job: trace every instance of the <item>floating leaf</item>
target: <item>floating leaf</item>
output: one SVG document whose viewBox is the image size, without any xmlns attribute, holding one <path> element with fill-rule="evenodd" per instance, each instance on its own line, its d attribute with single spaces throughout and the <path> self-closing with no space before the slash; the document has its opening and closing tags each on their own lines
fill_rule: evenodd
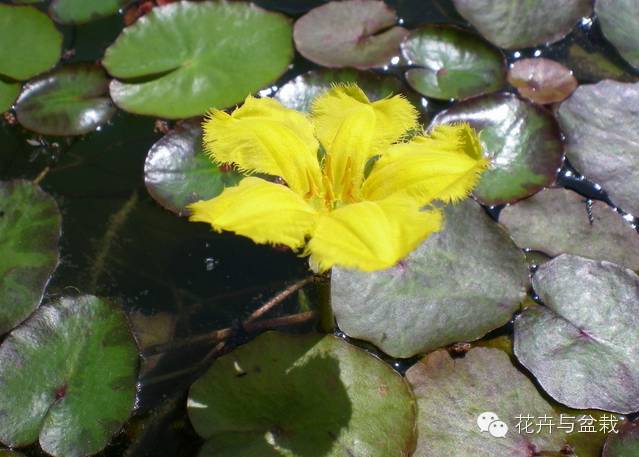
<svg viewBox="0 0 639 457">
<path fill-rule="evenodd" d="M 110 89 L 112 97 L 118 106 L 127 111 L 170 118 L 183 118 L 202 114 L 211 108 L 224 108 L 243 101 L 246 96 L 278 78 L 287 68 L 293 56 L 291 40 L 291 26 L 287 18 L 279 14 L 266 11 L 245 2 L 189 2 L 183 1 L 154 8 L 151 12 L 123 31 L 114 44 L 107 49 L 103 62 L 108 71 L 119 80 L 112 81 Z"/>
<path fill-rule="evenodd" d="M 500 227 L 491 220 L 479 205 L 470 200 L 446 208 L 445 230 L 430 237 L 408 257 L 391 269 L 369 273 L 334 268 L 332 273 L 331 302 L 340 329 L 350 336 L 371 342 L 393 357 L 407 357 L 432 350 L 455 342 L 475 340 L 490 331 L 508 322 L 524 297 L 528 282 L 528 272 L 524 257 Z"/>
<path fill-rule="evenodd" d="M 483 174 L 474 194 L 479 201 L 488 205 L 493 205 L 513 202 L 533 194 L 554 182 L 557 173 L 562 163 L 563 147 L 558 126 L 553 117 L 541 107 L 507 94 L 495 94 L 482 96 L 458 103 L 434 118 L 433 125 L 464 121 L 469 123 L 475 129 L 481 132 L 480 137 L 485 153 L 492 161 L 491 168 Z"/>
<path fill-rule="evenodd" d="M 567 56 L 565 60 L 566 65 L 572 69 L 575 77 L 582 83 L 587 82 L 595 83 L 605 79 L 613 79 L 624 82 L 630 82 L 637 81 L 639 77 L 632 75 L 624 68 L 612 59 L 610 53 L 604 53 L 594 49 L 588 49 L 578 44 L 574 43 L 569 47 Z"/>
<path fill-rule="evenodd" d="M 387 365 L 374 357 L 334 336 L 292 335 L 268 332 L 250 343 L 218 359 L 207 373 L 192 386 L 188 402 L 189 416 L 198 434 L 208 440 L 198 456 L 203 457 L 274 457 L 284 455 L 291 457 L 398 456 L 410 455 L 414 446 L 415 407 L 413 398 L 405 381 Z"/>
<path fill-rule="evenodd" d="M 639 275 L 607 261 L 597 261 L 564 254 L 539 267 L 533 278 L 533 287 L 545 305 L 528 307 L 515 321 L 514 351 L 517 358 L 537 379 L 546 392 L 558 401 L 573 408 L 582 409 L 591 408 L 622 413 L 627 413 L 639 410 L 639 298 Z"/>
<path fill-rule="evenodd" d="M 595 12 L 599 21 L 603 34 L 615 47 L 624 59 L 634 67 L 639 69 L 639 25 L 637 21 L 639 14 L 639 4 L 634 0 L 596 0 L 595 5 Z"/>
<path fill-rule="evenodd" d="M 633 107 L 639 106 L 639 83 L 622 83 L 614 81 L 603 81 L 593 85 L 581 85 L 571 97 L 562 103 L 558 111 L 558 119 L 566 139 L 566 154 L 571 163 L 582 174 L 601 185 L 614 203 L 632 214 L 639 215 L 639 130 L 637 126 L 637 111 Z M 592 114 L 596 106 L 596 117 Z"/>
<path fill-rule="evenodd" d="M 61 217 L 55 200 L 36 185 L 27 181 L 0 182 L 0 335 L 4 334 L 28 317 L 39 305 L 42 299 L 44 290 L 58 262 L 58 244 L 61 227 Z"/>
<path fill-rule="evenodd" d="M 405 29 L 395 25 L 397 21 L 395 12 L 382 1 L 376 0 L 346 0 L 338 2 L 334 1 L 318 7 L 303 16 L 295 23 L 294 38 L 297 49 L 306 58 L 321 65 L 329 67 L 352 67 L 362 69 L 385 66 L 399 51 L 399 45 L 409 32 Z"/>
<path fill-rule="evenodd" d="M 81 135 L 92 131 L 110 119 L 116 110 L 108 95 L 108 80 L 103 70 L 99 66 L 85 65 L 70 65 L 30 81 L 25 85 L 16 103 L 16 113 L 19 122 L 28 129 L 44 134 L 53 135 Z"/>
<path fill-rule="evenodd" d="M 16 99 L 19 93 L 20 89 L 20 84 L 17 82 L 10 82 L 4 81 L 0 78 L 0 113 L 10 108 L 13 103 Z"/>
<path fill-rule="evenodd" d="M 126 421 L 134 404 L 136 388 L 137 349 L 130 333 L 125 315 L 108 301 L 92 296 L 82 296 L 71 298 L 61 298 L 58 302 L 40 307 L 29 320 L 10 334 L 0 347 L 0 441 L 9 446 L 23 446 L 38 440 L 45 452 L 57 457 L 79 457 L 95 453 L 102 449 Z"/>
<path fill-rule="evenodd" d="M 543 58 L 534 58 L 530 59 L 522 59 L 515 62 L 511 65 L 508 74 L 508 81 L 512 86 L 516 87 L 521 96 L 539 104 L 547 104 L 562 101 L 572 93 L 577 87 L 577 81 L 572 74 L 572 71 L 559 63 L 549 59 Z"/>
<path fill-rule="evenodd" d="M 409 69 L 405 75 L 408 82 L 414 89 L 426 96 L 439 99 L 464 98 L 498 90 L 505 84 L 504 58 L 500 52 L 474 34 L 454 27 L 426 26 L 411 32 L 407 39 L 402 44 L 402 54 L 412 64 L 419 67 Z"/>
<path fill-rule="evenodd" d="M 415 457 L 525 457 L 533 455 L 559 455 L 565 441 L 564 434 L 554 430 L 550 434 L 545 428 L 539 433 L 526 433 L 522 427 L 521 433 L 517 430 L 518 416 L 530 415 L 534 418 L 545 416 L 554 417 L 554 410 L 542 397 L 531 382 L 513 366 L 507 354 L 498 349 L 488 348 L 473 348 L 461 359 L 453 359 L 443 350 L 434 352 L 408 370 L 406 376 L 417 398 L 418 413 L 417 426 L 418 437 Z M 491 436 L 491 423 L 493 428 L 507 429 L 504 437 Z M 487 430 L 482 432 L 479 423 Z M 482 415 L 489 416 L 482 420 Z M 488 422 L 494 418 L 495 422 Z"/>
<path fill-rule="evenodd" d="M 612 433 L 609 434 L 604 447 L 602 457 L 635 457 L 639 456 L 639 421 L 626 421 L 618 428 L 619 432 L 618 434 Z"/>
<path fill-rule="evenodd" d="M 8 450 L 0 450 L 0 457 L 25 457 L 24 454 L 21 453 Z"/>
<path fill-rule="evenodd" d="M 458 12 L 475 27 L 479 30 L 481 34 L 491 42 L 500 47 L 510 49 L 523 48 L 556 41 L 564 37 L 582 17 L 590 16 L 592 12 L 592 0 L 563 0 L 559 3 L 555 0 L 539 0 L 532 2 L 525 0 L 498 1 L 490 0 L 453 0 Z"/>
<path fill-rule="evenodd" d="M 196 201 L 210 199 L 220 194 L 225 187 L 237 184 L 243 175 L 233 171 L 221 171 L 202 150 L 202 133 L 199 120 L 184 121 L 153 145 L 147 156 L 144 169 L 146 187 L 155 200 L 164 207 L 180 215 L 184 215 L 187 211 L 186 206 Z"/>
<path fill-rule="evenodd" d="M 0 74 L 18 80 L 28 79 L 53 67 L 61 56 L 62 35 L 47 15 L 30 6 L 12 6 L 0 4 Z"/>
<path fill-rule="evenodd" d="M 634 270 L 639 270 L 639 235 L 632 226 L 628 223 L 612 208 L 602 201 L 593 201 L 589 210 L 585 198 L 568 189 L 546 189 L 531 197 L 503 209 L 498 219 L 507 229 L 517 244 L 523 248 L 528 248 L 554 256 L 564 253 L 574 254 L 599 260 L 608 260 Z"/>
<path fill-rule="evenodd" d="M 56 22 L 63 24 L 79 24 L 109 16 L 118 12 L 118 10 L 129 2 L 129 0 L 52 0 L 49 10 L 51 15 Z"/>
</svg>

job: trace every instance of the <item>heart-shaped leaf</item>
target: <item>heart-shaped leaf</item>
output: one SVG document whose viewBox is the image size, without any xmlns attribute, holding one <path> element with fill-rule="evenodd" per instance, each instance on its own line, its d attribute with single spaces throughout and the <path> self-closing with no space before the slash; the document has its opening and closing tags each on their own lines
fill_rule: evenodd
<svg viewBox="0 0 639 457">
<path fill-rule="evenodd" d="M 266 11 L 245 2 L 194 2 L 182 1 L 155 8 L 131 26 L 127 27 L 113 44 L 106 51 L 103 64 L 117 80 L 112 81 L 110 89 L 112 98 L 122 109 L 137 113 L 173 118 L 183 118 L 202 114 L 211 108 L 224 108 L 243 101 L 246 96 L 278 78 L 287 68 L 293 56 L 291 37 L 291 26 L 287 18 L 279 14 Z"/>
<path fill-rule="evenodd" d="M 426 26 L 411 32 L 407 39 L 402 44 L 402 54 L 411 64 L 417 66 L 407 71 L 405 75 L 408 82 L 414 89 L 426 96 L 439 99 L 464 98 L 498 90 L 505 84 L 505 73 L 504 58 L 500 52 L 474 34 L 454 27 L 434 26 Z"/>
<path fill-rule="evenodd" d="M 60 57 L 62 42 L 62 36 L 48 16 L 35 8 L 28 6 L 12 6 L 0 4 L 0 74 L 18 80 L 25 80 L 45 71 L 54 66 Z"/>
<path fill-rule="evenodd" d="M 515 242 L 521 247 L 543 252 L 552 256 L 568 253 L 600 260 L 608 260 L 634 270 L 639 270 L 639 233 L 613 209 L 604 202 L 594 200 L 589 206 L 585 198 L 568 189 L 546 189 L 531 197 L 504 208 L 500 213 L 499 222 L 505 225 Z"/>
<path fill-rule="evenodd" d="M 491 159 L 491 168 L 483 174 L 474 194 L 479 201 L 488 205 L 494 205 L 513 202 L 533 194 L 554 182 L 558 171 L 562 163 L 563 147 L 559 129 L 553 117 L 543 108 L 509 94 L 495 94 L 482 96 L 455 104 L 435 117 L 432 125 L 460 122 L 467 122 L 479 132 L 485 155 Z"/>
<path fill-rule="evenodd" d="M 42 299 L 44 290 L 58 262 L 58 244 L 61 227 L 61 217 L 55 200 L 36 185 L 27 181 L 0 182 L 0 335 L 4 334 L 28 317 L 39 305 Z"/>
<path fill-rule="evenodd" d="M 391 58 L 399 54 L 399 45 L 409 32 L 405 29 L 395 25 L 397 21 L 395 12 L 381 0 L 345 0 L 338 2 L 334 1 L 318 7 L 303 16 L 295 23 L 294 38 L 297 49 L 304 57 L 318 64 L 329 67 L 352 67 L 362 69 L 384 66 L 390 62 Z"/>
<path fill-rule="evenodd" d="M 639 456 L 639 421 L 625 421 L 618 429 L 618 433 L 609 434 L 604 446 L 602 457 L 635 457 Z"/>
<path fill-rule="evenodd" d="M 446 351 L 436 351 L 409 369 L 406 376 L 417 398 L 418 414 L 417 422 L 418 436 L 415 457 L 528 457 L 534 455 L 559 455 L 565 443 L 564 433 L 555 431 L 549 433 L 545 427 L 539 433 L 526 432 L 518 416 L 530 416 L 534 425 L 538 417 L 555 417 L 554 410 L 542 397 L 531 382 L 513 366 L 507 354 L 498 349 L 488 348 L 473 348 L 461 359 L 452 359 Z"/>
<path fill-rule="evenodd" d="M 614 81 L 603 81 L 593 85 L 581 85 L 572 96 L 561 104 L 558 113 L 558 119 L 566 140 L 566 154 L 571 163 L 582 174 L 601 185 L 614 203 L 624 210 L 639 216 L 639 133 L 636 110 L 628 108 L 639 106 L 639 83 L 622 83 Z M 596 107 L 597 115 L 593 117 L 593 107 Z"/>
<path fill-rule="evenodd" d="M 210 369 L 192 386 L 188 401 L 189 416 L 198 434 L 207 440 L 199 457 L 275 457 L 285 455 L 289 457 L 398 456 L 411 455 L 414 445 L 415 406 L 413 397 L 405 381 L 387 365 L 374 357 L 334 336 L 308 335 L 291 335 L 269 332 L 217 360 Z"/>
<path fill-rule="evenodd" d="M 85 65 L 74 65 L 63 67 L 58 70 L 30 81 L 25 85 L 16 103 L 16 113 L 19 122 L 28 129 L 44 134 L 53 135 L 80 135 L 91 132 L 98 126 L 108 121 L 116 110 L 108 95 L 108 80 L 103 70 L 99 66 Z"/>
<path fill-rule="evenodd" d="M 626 61 L 636 68 L 639 68 L 639 24 L 636 19 L 639 15 L 639 4 L 634 0 L 596 0 L 595 5 L 595 12 L 599 21 L 604 36 L 612 43 Z"/>
<path fill-rule="evenodd" d="M 530 59 L 522 59 L 517 61 L 512 64 L 508 72 L 508 81 L 512 86 L 516 87 L 521 96 L 539 104 L 548 104 L 562 101 L 570 95 L 577 87 L 577 81 L 572 74 L 572 71 L 559 63 L 549 59 L 543 58 L 534 58 Z"/>
<path fill-rule="evenodd" d="M 210 199 L 220 194 L 225 187 L 237 184 L 242 177 L 239 173 L 232 171 L 221 171 L 202 150 L 202 132 L 199 120 L 184 121 L 153 145 L 147 156 L 144 169 L 146 187 L 155 200 L 164 207 L 180 215 L 184 215 L 187 211 L 186 206 L 196 201 Z"/>
<path fill-rule="evenodd" d="M 6 81 L 0 78 L 0 113 L 10 108 L 13 103 L 16 99 L 20 91 L 20 85 L 18 82 Z"/>
<path fill-rule="evenodd" d="M 563 0 L 559 3 L 555 0 L 539 0 L 532 2 L 525 0 L 496 1 L 492 0 L 453 0 L 458 12 L 475 27 L 479 30 L 481 34 L 491 42 L 500 47 L 510 49 L 529 47 L 556 41 L 564 37 L 582 17 L 590 16 L 592 9 L 592 0 Z"/>
<path fill-rule="evenodd" d="M 79 24 L 88 22 L 115 14 L 118 10 L 129 2 L 129 0 L 52 0 L 49 10 L 51 15 L 56 22 L 63 24 Z"/>
<path fill-rule="evenodd" d="M 597 261 L 564 254 L 540 266 L 533 278 L 533 287 L 546 306 L 530 306 L 515 321 L 514 352 L 518 359 L 537 379 L 546 392 L 559 402 L 577 409 L 593 408 L 622 413 L 627 413 L 639 410 L 639 305 L 639 275 L 607 261 Z"/>
<path fill-rule="evenodd" d="M 528 269 L 523 255 L 498 225 L 494 223 L 476 203 L 470 200 L 455 206 L 447 207 L 445 213 L 445 228 L 441 232 L 431 236 L 414 252 L 396 266 L 386 270 L 370 273 L 334 268 L 331 281 L 332 305 L 339 326 L 349 336 L 370 341 L 393 357 L 407 357 L 426 352 L 455 342 L 475 340 L 490 331 L 507 323 L 524 298 L 528 282 Z"/>
<path fill-rule="evenodd" d="M 61 298 L 58 302 L 40 307 L 29 320 L 10 334 L 0 347 L 0 441 L 11 446 L 23 446 L 38 440 L 44 451 L 56 457 L 79 457 L 95 453 L 102 449 L 128 418 L 134 404 L 136 391 L 137 348 L 129 330 L 125 314 L 108 301 L 92 296 L 81 296 L 72 298 Z"/>
</svg>

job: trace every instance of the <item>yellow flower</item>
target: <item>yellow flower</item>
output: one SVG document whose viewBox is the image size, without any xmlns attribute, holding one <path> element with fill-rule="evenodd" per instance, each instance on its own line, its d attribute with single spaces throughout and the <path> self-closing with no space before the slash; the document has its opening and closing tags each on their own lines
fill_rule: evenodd
<svg viewBox="0 0 639 457">
<path fill-rule="evenodd" d="M 304 248 L 316 270 L 323 271 L 337 265 L 367 271 L 389 268 L 403 258 L 431 233 L 440 229 L 442 220 L 441 212 L 431 204 L 434 200 L 452 202 L 468 196 L 486 165 L 477 136 L 467 124 L 437 127 L 427 136 L 416 136 L 406 141 L 406 135 L 418 127 L 416 109 L 400 95 L 371 103 L 360 88 L 354 85 L 339 85 L 315 100 L 310 118 L 300 112 L 285 108 L 273 99 L 248 97 L 243 105 L 230 115 L 222 111 L 213 110 L 203 124 L 205 148 L 216 163 L 234 163 L 241 171 L 282 177 L 284 185 L 253 176 L 246 177 L 235 187 L 226 188 L 218 197 L 190 205 L 191 221 L 208 223 L 217 231 L 227 230 L 250 238 L 257 243 L 283 244 L 295 249 Z M 367 176 L 365 169 L 377 158 Z"/>
</svg>

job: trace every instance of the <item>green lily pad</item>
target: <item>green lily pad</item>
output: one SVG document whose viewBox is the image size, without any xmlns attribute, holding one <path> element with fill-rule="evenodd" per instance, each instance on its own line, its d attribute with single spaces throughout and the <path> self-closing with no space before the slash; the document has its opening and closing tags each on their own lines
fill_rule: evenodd
<svg viewBox="0 0 639 457">
<path fill-rule="evenodd" d="M 564 254 L 540 266 L 533 278 L 533 287 L 546 306 L 532 306 L 523 311 L 515 321 L 514 353 L 518 359 L 537 379 L 546 392 L 556 400 L 570 407 L 580 409 L 592 408 L 621 413 L 627 413 L 639 410 L 639 298 L 639 276 L 627 269 L 606 261 L 597 261 L 576 256 Z"/>
<path fill-rule="evenodd" d="M 7 450 L 0 450 L 0 457 L 25 457 L 24 454 L 18 452 Z"/>
<path fill-rule="evenodd" d="M 51 15 L 56 22 L 63 24 L 79 24 L 109 16 L 118 12 L 119 9 L 131 1 L 129 0 L 53 0 L 50 5 L 49 10 Z"/>
<path fill-rule="evenodd" d="M 555 418 L 554 410 L 537 391 L 531 381 L 513 366 L 507 354 L 496 348 L 473 348 L 461 359 L 452 359 L 447 352 L 442 350 L 434 352 L 408 370 L 406 376 L 416 396 L 418 411 L 417 426 L 418 438 L 415 457 L 525 457 L 535 455 L 559 456 L 565 442 L 565 435 L 561 431 L 542 429 L 540 433 L 535 433 L 537 417 L 546 416 Z M 531 433 L 525 430 L 526 421 L 519 421 L 518 416 L 533 416 Z"/>
<path fill-rule="evenodd" d="M 603 34 L 615 47 L 624 59 L 635 68 L 639 68 L 639 24 L 636 19 L 639 15 L 639 4 L 634 0 L 596 0 L 595 5 L 595 12 L 599 21 Z"/>
<path fill-rule="evenodd" d="M 312 10 L 296 21 L 294 29 L 294 38 L 297 49 L 303 56 L 314 62 L 327 67 L 352 67 L 362 69 L 382 67 L 390 62 L 391 58 L 399 54 L 399 45 L 409 32 L 405 29 L 396 25 L 397 19 L 394 11 L 381 0 L 345 0 L 337 2 L 333 1 Z"/>
<path fill-rule="evenodd" d="M 61 217 L 55 200 L 36 185 L 27 181 L 0 182 L 0 335 L 4 334 L 28 317 L 39 305 L 42 299 L 45 287 L 58 263 L 58 244 L 61 228 Z"/>
<path fill-rule="evenodd" d="M 459 13 L 475 27 L 489 41 L 502 48 L 511 49 L 530 47 L 556 41 L 568 34 L 580 18 L 590 16 L 592 12 L 592 0 L 586 0 L 539 0 L 532 2 L 528 0 L 497 1 L 491 0 L 453 0 L 455 6 Z"/>
<path fill-rule="evenodd" d="M 0 4 L 0 75 L 4 75 L 16 80 L 26 80 L 53 67 L 61 57 L 62 36 L 48 16 L 35 8 L 28 6 L 12 6 Z"/>
<path fill-rule="evenodd" d="M 371 273 L 333 268 L 331 283 L 331 302 L 340 329 L 351 337 L 370 341 L 392 357 L 408 357 L 457 342 L 474 340 L 507 323 L 525 296 L 528 283 L 528 269 L 523 255 L 501 228 L 488 217 L 480 206 L 471 199 L 445 209 L 445 227 L 441 232 L 431 236 L 411 254 L 393 268 Z"/>
<path fill-rule="evenodd" d="M 242 175 L 234 171 L 222 171 L 202 150 L 202 131 L 200 125 L 200 120 L 191 120 L 183 122 L 153 145 L 149 151 L 144 168 L 145 184 L 150 194 L 160 205 L 180 215 L 187 214 L 186 206 L 196 201 L 210 199 L 220 194 L 226 187 L 235 185 L 241 180 Z"/>
<path fill-rule="evenodd" d="M 70 65 L 32 80 L 26 83 L 16 103 L 16 112 L 18 120 L 24 127 L 39 133 L 51 135 L 81 135 L 91 132 L 111 118 L 116 110 L 108 95 L 108 79 L 101 67 L 90 65 Z"/>
<path fill-rule="evenodd" d="M 402 44 L 402 55 L 412 64 L 418 67 L 409 69 L 405 74 L 408 83 L 416 90 L 426 96 L 439 99 L 459 99 L 495 91 L 501 88 L 505 82 L 505 68 L 504 59 L 500 51 L 482 40 L 475 34 L 454 27 L 438 26 L 426 26 L 411 32 L 407 39 Z"/>
<path fill-rule="evenodd" d="M 571 70 L 557 62 L 546 58 L 533 58 L 531 59 L 521 59 L 513 63 L 508 72 L 508 82 L 517 89 L 521 96 L 539 104 L 548 104 L 562 101 L 570 95 L 577 87 L 577 81 L 573 75 Z"/>
<path fill-rule="evenodd" d="M 372 100 L 378 100 L 390 95 L 404 92 L 403 86 L 399 80 L 391 76 L 381 75 L 372 72 L 360 71 L 353 69 L 343 69 L 338 70 L 322 69 L 311 71 L 301 75 L 281 86 L 273 97 L 288 108 L 306 112 L 310 111 L 312 101 L 317 97 L 330 89 L 335 82 L 356 83 L 366 94 Z"/>
<path fill-rule="evenodd" d="M 16 82 L 10 82 L 4 81 L 0 78 L 0 113 L 10 108 L 17 97 L 20 91 L 20 83 Z"/>
<path fill-rule="evenodd" d="M 203 2 L 199 3 L 183 1 L 157 7 L 123 31 L 116 41 L 106 51 L 103 64 L 116 79 L 110 85 L 111 96 L 117 105 L 126 111 L 174 119 L 200 115 L 212 108 L 224 108 L 243 101 L 247 95 L 274 81 L 286 70 L 292 59 L 291 26 L 288 19 L 280 14 L 268 12 L 246 2 Z"/>
<path fill-rule="evenodd" d="M 555 119 L 541 107 L 508 94 L 494 94 L 481 96 L 455 104 L 435 117 L 432 125 L 460 122 L 467 122 L 480 133 L 480 139 L 484 149 L 484 154 L 491 159 L 491 168 L 483 174 L 474 194 L 479 201 L 488 205 L 511 203 L 531 195 L 552 184 L 562 163 L 563 149 L 560 132 Z"/>
<path fill-rule="evenodd" d="M 593 201 L 590 207 L 590 214 L 585 198 L 572 191 L 565 189 L 546 189 L 531 197 L 504 208 L 500 213 L 499 222 L 505 226 L 519 247 L 536 250 L 554 256 L 564 253 L 574 254 L 598 260 L 607 260 L 634 270 L 639 270 L 639 233 L 613 209 L 602 201 Z"/>
<path fill-rule="evenodd" d="M 63 297 L 58 302 L 40 307 L 29 320 L 10 334 L 0 347 L 0 442 L 13 447 L 26 445 L 38 440 L 44 451 L 56 457 L 79 457 L 99 452 L 123 425 L 133 408 L 136 394 L 137 347 L 129 330 L 125 314 L 108 301 L 93 296 Z"/>
<path fill-rule="evenodd" d="M 595 83 L 605 79 L 612 79 L 624 82 L 631 82 L 639 80 L 638 76 L 632 74 L 628 71 L 612 58 L 613 56 L 593 48 L 575 43 L 568 48 L 568 53 L 565 59 L 565 64 L 572 69 L 575 77 L 582 83 Z"/>
<path fill-rule="evenodd" d="M 627 107 L 639 106 L 639 83 L 622 83 L 614 81 L 603 81 L 593 85 L 581 85 L 572 96 L 561 104 L 558 111 L 558 119 L 566 139 L 566 154 L 571 163 L 582 174 L 601 185 L 613 202 L 624 210 L 639 216 L 639 131 L 635 112 Z M 597 110 L 597 116 L 592 116 L 594 106 Z"/>
<path fill-rule="evenodd" d="M 618 434 L 613 433 L 609 434 L 604 446 L 602 457 L 639 457 L 639 421 L 635 420 L 634 422 L 626 421 L 618 428 L 619 432 Z"/>
<path fill-rule="evenodd" d="M 332 335 L 292 335 L 268 332 L 218 360 L 191 388 L 188 401 L 189 417 L 198 434 L 207 440 L 199 457 L 279 457 L 410 456 L 414 446 L 415 403 L 407 383 L 387 365 L 378 359 Z"/>
</svg>

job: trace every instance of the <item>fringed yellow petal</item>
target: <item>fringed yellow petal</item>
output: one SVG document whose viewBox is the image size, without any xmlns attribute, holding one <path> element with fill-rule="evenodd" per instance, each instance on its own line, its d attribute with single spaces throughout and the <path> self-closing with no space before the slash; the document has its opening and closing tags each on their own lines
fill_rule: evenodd
<svg viewBox="0 0 639 457">
<path fill-rule="evenodd" d="M 368 201 L 347 205 L 329 213 L 320 216 L 314 233 L 307 247 L 307 253 L 312 254 L 311 263 L 321 271 L 325 271 L 335 265 L 366 271 L 373 271 L 391 267 L 411 252 L 427 236 L 441 227 L 442 216 L 438 210 L 420 211 L 419 206 L 411 199 L 392 198 L 374 202 Z"/>
<path fill-rule="evenodd" d="M 257 243 L 283 244 L 295 249 L 304 245 L 306 236 L 312 232 L 317 222 L 317 213 L 302 197 L 283 185 L 272 183 L 256 177 L 246 177 L 237 186 L 226 188 L 220 196 L 210 200 L 197 202 L 188 206 L 191 212 L 190 221 L 208 223 L 217 231 L 230 231 L 250 238 Z"/>
<path fill-rule="evenodd" d="M 218 110 L 212 111 L 203 124 L 205 148 L 216 163 L 235 163 L 241 171 L 259 172 L 282 177 L 291 189 L 307 198 L 321 193 L 322 183 L 320 166 L 317 159 L 318 143 L 313 134 L 313 127 L 303 113 L 283 107 L 279 102 L 269 98 L 257 99 L 249 96 L 242 107 L 238 108 L 230 115 Z"/>
<path fill-rule="evenodd" d="M 474 131 L 466 123 L 453 126 L 436 127 L 429 137 L 416 137 L 409 143 L 393 145 L 378 161 L 363 185 L 363 194 L 366 199 L 379 200 L 394 195 L 407 195 L 416 199 L 419 204 L 426 204 L 433 200 L 439 200 L 445 202 L 453 202 L 467 197 L 476 185 L 482 173 L 490 163 L 482 156 L 480 143 Z"/>
</svg>

